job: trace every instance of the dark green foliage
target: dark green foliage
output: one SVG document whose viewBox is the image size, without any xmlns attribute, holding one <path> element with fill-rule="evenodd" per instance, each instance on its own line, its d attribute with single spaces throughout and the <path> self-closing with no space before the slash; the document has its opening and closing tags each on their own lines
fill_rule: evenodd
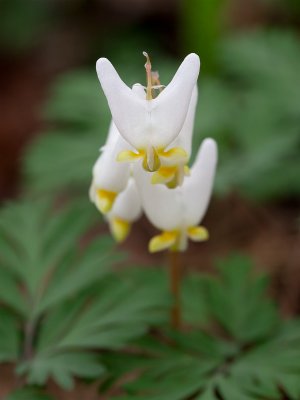
<svg viewBox="0 0 300 400">
<path fill-rule="evenodd" d="M 45 119 L 55 125 L 36 141 L 29 150 L 25 166 L 32 180 L 31 182 L 35 191 L 45 191 L 61 189 L 69 190 L 80 187 L 87 193 L 91 177 L 92 166 L 99 154 L 99 150 L 105 141 L 110 119 L 108 107 L 97 80 L 96 72 L 82 72 L 78 71 L 70 74 L 58 80 L 52 98 L 45 111 Z"/>
<path fill-rule="evenodd" d="M 18 373 L 24 375 L 28 384 L 44 385 L 50 377 L 65 389 L 72 388 L 74 376 L 90 379 L 103 378 L 102 391 L 129 375 L 130 379 L 124 386 L 124 395 L 120 399 L 184 400 L 189 399 L 220 400 L 281 400 L 281 392 L 285 392 L 291 400 L 297 400 L 300 395 L 300 321 L 282 322 L 271 300 L 266 295 L 267 281 L 264 276 L 254 276 L 249 259 L 236 255 L 218 264 L 217 276 L 190 276 L 184 281 L 182 294 L 184 318 L 189 327 L 181 332 L 174 332 L 168 327 L 167 308 L 170 304 L 166 275 L 163 269 L 133 269 L 118 273 L 112 272 L 110 266 L 121 258 L 114 254 L 112 241 L 106 237 L 97 238 L 88 244 L 80 240 L 90 222 L 86 212 L 80 213 L 80 206 L 59 210 L 40 203 L 22 203 L 5 207 L 0 214 L 0 301 L 0 361 L 16 362 Z M 10 399 L 46 399 L 39 391 L 28 388 L 11 394 Z M 149 325 L 156 328 L 151 335 L 147 334 Z"/>
<path fill-rule="evenodd" d="M 266 297 L 265 293 L 267 281 L 265 276 L 261 276 L 253 278 L 251 275 L 251 270 L 252 264 L 249 259 L 241 256 L 235 256 L 217 264 L 221 275 L 221 280 L 212 279 L 207 281 L 207 301 L 210 313 L 226 333 L 228 335 L 236 340 L 241 344 L 246 344 L 257 341 L 271 334 L 277 326 L 278 322 L 278 317 L 273 303 Z"/>
<path fill-rule="evenodd" d="M 248 197 L 264 200 L 289 195 L 297 195 L 300 190 L 299 182 L 300 164 L 298 155 L 300 146 L 299 124 L 300 116 L 299 76 L 300 62 L 300 45 L 297 37 L 290 32 L 253 32 L 225 40 L 220 47 L 220 61 L 223 70 L 221 79 L 212 79 L 202 80 L 199 111 L 197 115 L 196 131 L 202 134 L 195 137 L 195 143 L 199 144 L 203 136 L 211 135 L 215 137 L 219 145 L 220 162 L 216 185 L 218 192 L 225 193 L 233 189 L 237 189 Z"/>
<path fill-rule="evenodd" d="M 181 11 L 180 16 L 181 18 L 182 32 L 184 39 L 184 48 L 191 52 L 195 52 L 200 54 L 203 62 L 201 68 L 205 75 L 210 72 L 211 73 L 216 67 L 217 51 L 217 46 L 220 39 L 222 28 L 222 14 L 226 3 L 222 0 L 212 0 L 208 1 L 204 0 L 187 0 L 181 3 Z"/>
<path fill-rule="evenodd" d="M 1 305 L 0 308 L 0 322 L 1 320 L 0 327 L 0 362 L 8 362 L 12 361 L 17 360 L 20 343 L 20 335 L 18 331 L 18 322 L 16 318 L 7 310 Z"/>
<path fill-rule="evenodd" d="M 29 387 L 24 388 L 16 390 L 4 399 L 7 400 L 54 400 L 53 397 L 48 395 L 37 389 Z"/>
<path fill-rule="evenodd" d="M 157 337 L 146 337 L 136 344 L 139 351 L 135 357 L 126 356 L 123 361 L 110 359 L 110 368 L 114 371 L 124 372 L 126 365 L 131 367 L 139 377 L 126 384 L 124 388 L 127 394 L 118 398 L 123 400 L 132 399 L 147 400 L 182 400 L 186 399 L 209 400 L 281 400 L 283 391 L 293 400 L 299 399 L 300 393 L 300 321 L 280 322 L 272 302 L 267 299 L 265 292 L 266 279 L 262 277 L 252 277 L 249 260 L 239 257 L 232 257 L 219 266 L 220 276 L 215 278 L 207 278 L 201 284 L 207 304 L 208 322 L 202 324 L 202 330 L 187 331 L 182 333 L 166 330 Z M 204 306 L 200 300 L 200 309 Z"/>
<path fill-rule="evenodd" d="M 7 206 L 0 212 L 0 361 L 13 361 L 17 363 L 17 372 L 25 375 L 28 383 L 41 385 L 45 383 L 50 376 L 59 384 L 65 388 L 73 387 L 73 375 L 88 378 L 98 378 L 105 370 L 96 352 L 92 353 L 91 349 L 118 349 L 134 338 L 144 333 L 149 325 L 157 323 L 166 317 L 163 311 L 167 303 L 165 292 L 160 290 L 152 291 L 151 283 L 137 286 L 133 278 L 123 279 L 111 270 L 112 265 L 122 259 L 121 252 L 114 252 L 114 242 L 108 237 L 104 236 L 85 243 L 83 236 L 91 222 L 86 212 L 76 205 L 63 210 L 51 209 L 47 204 L 26 202 Z"/>
</svg>

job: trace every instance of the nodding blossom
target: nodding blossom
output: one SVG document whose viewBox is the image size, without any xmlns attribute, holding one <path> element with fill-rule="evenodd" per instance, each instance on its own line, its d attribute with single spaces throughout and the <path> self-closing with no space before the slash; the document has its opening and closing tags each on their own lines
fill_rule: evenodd
<svg viewBox="0 0 300 400">
<path fill-rule="evenodd" d="M 186 250 L 189 238 L 193 241 L 202 241 L 208 239 L 208 231 L 204 227 L 199 225 L 202 220 L 207 209 L 212 190 L 217 160 L 217 147 L 215 141 L 209 138 L 204 140 L 201 146 L 191 171 L 190 177 L 186 178 L 181 186 L 171 190 L 162 185 L 153 185 L 147 174 L 139 168 L 134 168 L 134 174 L 140 193 L 145 214 L 153 225 L 163 232 L 159 235 L 154 237 L 149 244 L 149 252 L 155 252 L 166 249 L 181 251 Z"/>
<path fill-rule="evenodd" d="M 195 54 L 189 54 L 184 60 L 178 69 L 171 82 L 159 93 L 157 97 L 153 98 L 153 76 L 151 72 L 151 63 L 146 52 L 147 61 L 145 66 L 147 73 L 146 95 L 142 98 L 129 88 L 121 79 L 110 61 L 105 58 L 100 58 L 97 62 L 97 71 L 100 82 L 108 102 L 114 122 L 123 138 L 133 147 L 134 151 L 128 150 L 119 153 L 118 160 L 131 162 L 139 158 L 143 160 L 144 169 L 151 172 L 156 171 L 160 168 L 162 159 L 171 159 L 186 158 L 188 154 L 180 147 L 167 148 L 177 138 L 185 121 L 194 88 L 198 77 L 200 66 L 199 57 Z"/>
<path fill-rule="evenodd" d="M 197 82 L 200 65 L 199 57 L 195 54 L 188 55 L 181 64 L 169 85 L 165 87 L 160 84 L 158 73 L 151 71 L 151 64 L 148 54 L 144 53 L 147 59 L 145 66 L 147 79 L 147 87 L 136 83 L 131 89 L 124 84 L 112 64 L 106 58 L 100 58 L 97 63 L 97 73 L 112 114 L 112 120 L 106 144 L 100 149 L 101 153 L 93 168 L 93 176 L 90 191 L 90 199 L 105 216 L 112 234 L 117 241 L 121 242 L 128 236 L 132 223 L 136 221 L 144 211 L 151 223 L 162 232 L 150 240 L 149 251 L 154 252 L 166 249 L 177 251 L 183 251 L 187 248 L 188 240 L 201 241 L 208 239 L 208 230 L 200 225 L 207 208 L 212 190 L 217 160 L 217 147 L 214 139 L 204 139 L 193 166 L 189 170 L 188 163 L 191 156 L 193 127 L 198 95 Z"/>
<path fill-rule="evenodd" d="M 131 229 L 132 223 L 139 219 L 142 214 L 142 206 L 140 197 L 134 180 L 131 176 L 128 181 L 127 185 L 125 189 L 117 198 L 110 212 L 106 216 L 107 221 L 108 221 L 111 233 L 117 242 L 122 242 L 126 239 L 129 234 Z"/>
<path fill-rule="evenodd" d="M 119 133 L 115 125 L 112 120 L 110 127 L 107 140 L 105 145 L 100 150 L 100 155 L 93 168 L 93 178 L 90 190 L 90 200 L 95 203 L 96 207 L 104 214 L 110 211 L 117 196 L 121 192 L 126 188 L 130 175 L 130 165 L 124 165 L 116 162 L 117 155 L 127 144 Z"/>
</svg>

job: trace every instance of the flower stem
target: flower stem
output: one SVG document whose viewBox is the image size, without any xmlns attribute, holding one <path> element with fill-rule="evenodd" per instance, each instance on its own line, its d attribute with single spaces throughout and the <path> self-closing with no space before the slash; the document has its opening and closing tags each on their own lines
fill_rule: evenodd
<svg viewBox="0 0 300 400">
<path fill-rule="evenodd" d="M 181 264 L 180 253 L 177 251 L 171 251 L 169 254 L 169 270 L 170 288 L 173 300 L 171 311 L 171 324 L 173 328 L 177 330 L 180 329 L 181 323 L 181 304 L 180 295 L 181 273 Z"/>
</svg>

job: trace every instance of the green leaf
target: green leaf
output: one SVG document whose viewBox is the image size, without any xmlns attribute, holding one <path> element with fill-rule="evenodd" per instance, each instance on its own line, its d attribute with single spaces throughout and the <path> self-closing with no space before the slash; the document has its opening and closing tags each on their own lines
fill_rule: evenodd
<svg viewBox="0 0 300 400">
<path fill-rule="evenodd" d="M 200 400 L 256 400 L 260 399 L 273 400 L 282 400 L 282 391 L 292 400 L 297 400 L 300 395 L 299 375 L 300 371 L 300 321 L 281 322 L 277 321 L 274 327 L 273 306 L 265 296 L 266 280 L 261 277 L 254 277 L 251 271 L 251 263 L 246 257 L 234 256 L 219 264 L 220 276 L 206 280 L 207 288 L 203 282 L 197 287 L 207 293 L 207 313 L 215 317 L 226 332 L 215 326 L 205 326 L 205 331 L 197 329 L 179 332 L 163 329 L 158 336 L 147 336 L 135 343 L 135 354 L 130 361 L 130 354 L 103 362 L 109 367 L 114 380 L 124 373 L 130 374 L 128 365 L 136 378 L 124 385 L 125 394 L 119 399 L 133 399 L 184 400 L 188 398 Z M 202 307 L 203 297 L 199 295 L 199 311 Z M 260 322 L 265 318 L 266 322 Z"/>
<path fill-rule="evenodd" d="M 196 121 L 194 143 L 198 146 L 205 136 L 213 136 L 219 144 L 220 165 L 216 178 L 216 190 L 223 195 L 232 190 L 238 191 L 249 198 L 264 200 L 299 194 L 300 188 L 299 181 L 296 177 L 300 167 L 298 154 L 300 146 L 299 134 L 300 98 L 298 89 L 300 61 L 299 52 L 299 41 L 294 33 L 283 31 L 256 31 L 227 37 L 220 44 L 218 52 L 223 71 L 218 78 L 203 79 L 201 83 L 201 93 Z"/>
<path fill-rule="evenodd" d="M 92 131 L 88 129 L 77 134 L 67 133 L 67 130 L 62 131 L 46 132 L 35 141 L 29 149 L 25 163 L 25 170 L 28 177 L 28 182 L 29 186 L 33 192 L 48 192 L 60 190 L 69 193 L 79 188 L 87 194 L 92 175 L 92 168 L 94 163 L 99 155 L 99 148 L 104 144 L 106 135 L 109 127 L 103 126 L 100 132 L 99 129 Z"/>
<path fill-rule="evenodd" d="M 42 392 L 41 390 L 29 387 L 24 387 L 26 388 L 18 389 L 10 394 L 4 399 L 7 400 L 54 400 L 52 396 L 49 395 Z"/>
<path fill-rule="evenodd" d="M 265 296 L 265 290 L 267 282 L 265 277 L 263 276 L 253 278 L 250 274 L 251 266 L 251 261 L 245 257 L 236 255 L 229 258 L 219 263 L 218 267 L 221 274 L 221 279 L 211 279 L 208 290 L 208 299 L 209 309 L 212 315 L 225 331 L 242 344 L 259 340 L 268 336 L 277 328 L 278 320 L 278 316 L 274 304 Z"/>
<path fill-rule="evenodd" d="M 196 325 L 200 325 L 202 326 L 207 323 L 209 317 L 208 308 L 206 297 L 207 283 L 207 278 L 202 275 L 190 274 L 184 279 L 182 287 L 181 297 L 182 299 L 183 317 L 185 321 L 194 326 Z"/>
<path fill-rule="evenodd" d="M 37 191 L 48 191 L 62 189 L 69 191 L 75 188 L 84 188 L 87 194 L 91 177 L 92 166 L 99 154 L 99 148 L 104 144 L 108 129 L 110 116 L 108 107 L 94 71 L 76 71 L 59 78 L 53 90 L 52 96 L 45 110 L 45 118 L 49 121 L 54 122 L 57 128 L 44 134 L 35 141 L 30 149 L 25 161 L 25 168 L 30 179 L 30 187 Z"/>
<path fill-rule="evenodd" d="M 90 352 L 95 349 L 108 351 L 121 348 L 147 331 L 149 325 L 157 325 L 166 320 L 166 311 L 169 305 L 169 300 L 163 286 L 155 286 L 153 281 L 144 282 L 142 277 L 135 272 L 119 276 L 112 268 L 118 261 L 125 259 L 121 252 L 116 252 L 115 246 L 111 238 L 104 236 L 91 239 L 86 243 L 82 239 L 91 221 L 90 214 L 84 210 L 81 202 L 57 210 L 47 203 L 33 201 L 7 205 L 0 213 L 0 235 L 1 239 L 0 250 L 0 297 L 3 307 L 0 329 L 0 360 L 7 361 L 18 360 L 18 372 L 24 375 L 30 384 L 44 385 L 50 377 L 66 389 L 73 386 L 73 376 L 96 378 L 104 373 L 104 368 L 97 355 Z M 20 342 L 21 331 L 24 336 L 23 343 Z M 91 208 L 90 204 L 86 201 L 86 207 Z"/>
<path fill-rule="evenodd" d="M 0 300 L 7 306 L 25 318 L 28 313 L 28 308 L 26 304 L 24 304 L 24 299 L 20 291 L 20 283 L 10 271 L 4 268 L 0 268 Z"/>
<path fill-rule="evenodd" d="M 158 297 L 153 295 L 147 284 L 137 289 L 137 285 L 119 279 L 115 276 L 107 276 L 91 290 L 87 291 L 67 302 L 63 302 L 55 307 L 44 319 L 38 338 L 36 348 L 36 353 L 32 360 L 21 365 L 19 372 L 28 374 L 30 383 L 43 384 L 51 375 L 62 386 L 66 388 L 73 387 L 72 374 L 91 378 L 102 375 L 104 370 L 98 359 L 85 352 L 81 354 L 77 351 L 96 349 L 121 349 L 126 343 L 146 332 L 148 324 L 158 324 L 161 320 L 160 312 L 165 301 L 165 293 L 159 293 Z"/>
<path fill-rule="evenodd" d="M 40 313 L 62 301 L 72 297 L 74 293 L 77 293 L 97 281 L 101 280 L 108 272 L 111 266 L 122 257 L 119 255 L 113 255 L 113 243 L 112 239 L 108 237 L 103 237 L 100 243 L 96 240 L 86 249 L 79 262 L 72 257 L 69 258 L 66 263 L 62 263 L 61 268 L 54 270 L 51 281 L 45 290 L 44 294 L 37 307 L 37 313 Z M 101 249 L 106 250 L 101 254 L 99 251 L 99 244 Z M 103 267 L 99 268 L 102 263 Z"/>
<path fill-rule="evenodd" d="M 32 314 L 37 311 L 37 303 L 44 294 L 46 279 L 48 285 L 52 282 L 48 275 L 54 276 L 58 265 L 65 263 L 70 253 L 77 254 L 75 246 L 86 229 L 90 221 L 90 216 L 76 207 L 63 211 L 57 211 L 57 218 L 53 218 L 49 209 L 46 204 L 36 202 L 34 206 L 28 202 L 9 205 L 2 210 L 0 216 L 0 235 L 3 239 L 0 244 L 0 270 L 9 268 L 16 279 L 15 283 L 11 283 L 14 287 L 16 297 L 14 306 L 19 312 L 21 293 L 24 298 L 26 307 L 33 303 Z M 25 294 L 17 286 L 18 281 L 26 286 Z M 0 297 L 7 296 L 5 287 L 0 293 Z M 79 268 L 75 261 L 72 268 Z M 13 306 L 10 299 L 10 306 Z M 13 259 L 10 254 L 14 254 Z"/>
<path fill-rule="evenodd" d="M 47 381 L 48 377 L 52 376 L 59 385 L 65 389 L 72 389 L 74 384 L 73 379 L 74 376 L 79 376 L 85 378 L 97 378 L 104 373 L 104 368 L 99 362 L 97 355 L 85 352 L 78 352 L 75 351 L 67 353 L 47 354 L 40 353 L 29 363 L 24 363 L 18 368 L 18 372 L 21 373 L 28 372 L 28 382 L 31 383 L 41 385 Z"/>
<path fill-rule="evenodd" d="M 172 334 L 164 339 L 163 344 L 152 342 L 150 347 L 146 345 L 141 347 L 147 360 L 140 364 L 140 376 L 134 381 L 125 385 L 124 388 L 129 394 L 119 399 L 173 399 L 184 400 L 189 397 L 201 400 L 218 400 L 220 396 L 224 400 L 257 400 L 261 398 L 271 400 L 278 400 L 282 399 L 279 386 L 286 392 L 291 400 L 298 400 L 300 393 L 299 377 L 300 367 L 299 357 L 300 351 L 300 338 L 299 321 L 290 324 L 284 324 L 274 336 L 260 344 L 256 344 L 250 349 L 244 348 L 237 351 L 232 350 L 220 339 L 215 338 L 216 344 L 219 340 L 219 351 L 215 346 L 215 353 L 206 351 L 201 333 L 197 334 L 182 333 Z M 135 374 L 137 374 L 139 364 L 135 363 Z M 199 344 L 196 351 L 195 343 Z"/>
<path fill-rule="evenodd" d="M 16 361 L 19 355 L 21 343 L 20 342 L 20 334 L 18 328 L 18 322 L 14 316 L 6 310 L 0 306 L 0 362 L 7 362 Z"/>
</svg>

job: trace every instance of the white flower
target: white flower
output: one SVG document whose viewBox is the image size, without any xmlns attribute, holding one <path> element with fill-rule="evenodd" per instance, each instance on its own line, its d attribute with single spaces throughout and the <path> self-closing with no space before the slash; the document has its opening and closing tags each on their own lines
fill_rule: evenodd
<svg viewBox="0 0 300 400">
<path fill-rule="evenodd" d="M 184 60 L 170 83 L 156 98 L 152 98 L 151 65 L 149 59 L 146 64 L 148 80 L 147 93 L 143 98 L 132 91 L 120 78 L 112 64 L 106 58 L 100 58 L 97 62 L 97 71 L 100 82 L 109 104 L 113 119 L 121 135 L 134 148 L 135 152 L 130 151 L 120 152 L 119 161 L 131 161 L 137 158 L 143 158 L 143 168 L 149 171 L 157 171 L 161 164 L 161 158 L 186 158 L 186 152 L 179 147 L 165 150 L 176 138 L 179 134 L 186 118 L 193 90 L 198 77 L 200 65 L 199 57 L 195 54 L 190 54 Z"/>
<path fill-rule="evenodd" d="M 134 179 L 131 177 L 128 182 L 126 189 L 118 196 L 110 212 L 106 216 L 109 223 L 110 230 L 112 234 L 116 241 L 120 242 L 124 241 L 127 237 L 129 235 L 132 223 L 139 219 L 142 213 L 142 207 L 139 193 L 138 193 Z"/>
<path fill-rule="evenodd" d="M 141 197 L 144 211 L 148 218 L 155 227 L 163 231 L 162 234 L 155 237 L 150 241 L 149 246 L 150 253 L 170 248 L 174 250 L 183 251 L 187 246 L 188 238 L 195 241 L 200 241 L 208 239 L 208 232 L 204 227 L 198 226 L 203 218 L 207 208 L 211 194 L 213 183 L 217 159 L 217 147 L 214 139 L 205 139 L 200 148 L 195 162 L 191 170 L 191 176 L 185 179 L 181 186 L 171 190 L 162 185 L 152 185 L 148 175 L 139 168 L 134 168 L 134 172 Z"/>
<path fill-rule="evenodd" d="M 117 155 L 128 145 L 119 133 L 114 123 L 112 121 L 111 123 L 107 140 L 105 144 L 100 150 L 101 153 L 93 168 L 93 177 L 90 189 L 90 200 L 95 203 L 96 207 L 104 214 L 110 211 L 117 196 L 121 192 L 126 188 L 130 175 L 130 164 L 126 165 L 116 162 Z"/>
</svg>

